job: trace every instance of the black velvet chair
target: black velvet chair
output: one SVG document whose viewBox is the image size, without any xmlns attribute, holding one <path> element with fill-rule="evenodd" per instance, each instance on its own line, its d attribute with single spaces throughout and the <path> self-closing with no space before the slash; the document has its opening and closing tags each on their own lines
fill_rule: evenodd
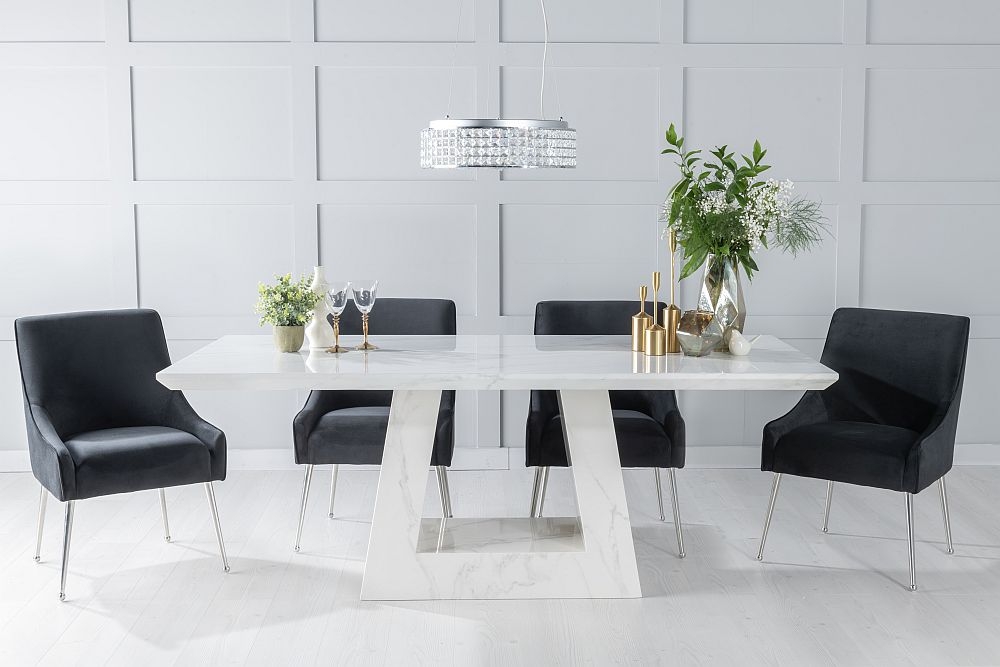
<svg viewBox="0 0 1000 667">
<path fill-rule="evenodd" d="M 839 380 L 824 391 L 807 391 L 797 405 L 786 415 L 764 426 L 761 470 L 774 472 L 769 504 L 757 559 L 761 560 L 782 474 L 787 474 L 828 480 L 823 532 L 827 532 L 834 481 L 903 492 L 905 496 L 910 565 L 910 589 L 916 591 L 912 496 L 938 481 L 949 554 L 953 552 L 944 476 L 952 466 L 968 342 L 969 318 L 927 313 L 841 308 L 834 313 L 821 360 L 823 364 L 839 373 Z"/>
<path fill-rule="evenodd" d="M 610 400 L 621 465 L 625 467 L 650 467 L 654 469 L 660 519 L 665 520 L 660 472 L 661 467 L 668 469 L 673 513 L 679 556 L 684 557 L 683 537 L 676 488 L 675 468 L 683 468 L 685 457 L 685 425 L 678 408 L 674 391 L 610 391 Z M 557 391 L 531 390 L 526 430 L 526 465 L 536 467 L 531 509 L 531 516 L 541 516 L 550 466 L 566 467 L 568 462 Z M 630 317 L 636 313 L 637 304 L 633 301 L 543 301 L 536 305 L 534 331 L 535 335 L 622 335 L 630 333 Z M 652 304 L 647 304 L 645 312 L 652 312 Z"/>
<path fill-rule="evenodd" d="M 159 315 L 153 310 L 116 310 L 27 317 L 15 320 L 15 332 L 24 396 L 28 443 L 32 472 L 42 485 L 35 559 L 39 561 L 47 492 L 66 504 L 60 595 L 64 599 L 75 501 L 89 498 L 158 488 L 166 541 L 170 541 L 164 487 L 205 483 L 225 571 L 229 570 L 212 483 L 226 478 L 226 442 L 224 433 L 199 417 L 180 392 L 167 389 L 154 378 L 156 373 L 171 364 Z"/>
<path fill-rule="evenodd" d="M 328 516 L 332 518 L 339 465 L 381 465 L 393 391 L 351 390 L 324 390 L 311 392 L 304 406 L 294 419 L 293 430 L 296 463 L 306 465 L 299 519 L 294 549 L 299 552 L 303 524 L 314 465 L 332 464 L 332 477 Z M 371 314 L 368 334 L 375 340 L 380 335 L 439 335 L 448 336 L 456 334 L 456 307 L 454 301 L 438 299 L 382 298 L 377 300 Z M 455 391 L 443 391 L 430 465 L 435 466 L 444 516 L 452 516 L 446 468 L 451 465 L 454 447 L 454 425 Z M 343 335 L 362 334 L 361 316 L 350 304 L 341 316 L 340 329 Z M 351 351 L 343 354 L 369 354 L 361 351 Z"/>
</svg>

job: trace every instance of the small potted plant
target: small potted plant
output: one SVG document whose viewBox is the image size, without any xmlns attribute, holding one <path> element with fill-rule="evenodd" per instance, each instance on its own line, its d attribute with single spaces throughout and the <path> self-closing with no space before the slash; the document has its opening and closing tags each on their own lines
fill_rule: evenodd
<svg viewBox="0 0 1000 667">
<path fill-rule="evenodd" d="M 311 289 L 310 278 L 303 276 L 294 282 L 290 273 L 275 276 L 276 282 L 270 285 L 262 283 L 258 286 L 259 298 L 254 311 L 260 316 L 260 325 L 271 324 L 273 328 L 273 339 L 278 350 L 282 352 L 298 352 L 304 341 L 304 327 L 320 297 Z"/>
</svg>

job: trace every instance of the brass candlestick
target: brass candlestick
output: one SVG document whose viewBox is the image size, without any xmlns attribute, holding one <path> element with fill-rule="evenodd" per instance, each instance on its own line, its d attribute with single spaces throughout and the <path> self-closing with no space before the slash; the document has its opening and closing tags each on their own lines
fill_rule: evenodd
<svg viewBox="0 0 1000 667">
<path fill-rule="evenodd" d="M 649 356 L 662 356 L 666 354 L 666 341 L 667 337 L 665 328 L 657 323 L 658 305 L 658 293 L 660 286 L 660 271 L 655 271 L 652 276 L 653 290 L 653 306 L 652 325 L 644 332 L 644 353 Z"/>
<path fill-rule="evenodd" d="M 677 245 L 675 230 L 671 229 L 669 233 L 668 242 L 670 253 L 670 302 L 664 313 L 667 347 L 667 352 L 672 353 L 680 352 L 680 346 L 677 337 L 677 331 L 681 317 L 681 311 L 675 302 L 675 287 L 676 283 L 675 272 L 675 261 Z"/>
<path fill-rule="evenodd" d="M 337 314 L 331 314 L 330 317 L 335 341 L 332 347 L 327 348 L 326 352 L 335 354 L 347 352 L 351 349 L 339 345 L 340 325 L 340 313 Z"/>
<path fill-rule="evenodd" d="M 631 333 L 632 351 L 640 352 L 644 350 L 644 334 L 651 324 L 652 319 L 645 311 L 645 303 L 647 295 L 647 286 L 643 284 L 640 288 L 640 311 L 631 317 L 632 325 Z"/>
</svg>

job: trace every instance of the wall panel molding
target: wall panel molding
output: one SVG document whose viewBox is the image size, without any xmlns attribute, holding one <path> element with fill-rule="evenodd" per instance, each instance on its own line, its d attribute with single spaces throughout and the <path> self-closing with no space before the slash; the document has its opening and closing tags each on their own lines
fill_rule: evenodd
<svg viewBox="0 0 1000 667">
<path fill-rule="evenodd" d="M 758 137 L 771 149 L 775 176 L 796 179 L 800 193 L 823 200 L 834 237 L 819 251 L 796 259 L 765 256 L 766 272 L 751 287 L 749 330 L 777 334 L 817 356 L 834 306 L 923 307 L 972 315 L 971 364 L 959 438 L 980 458 L 1000 437 L 988 405 L 1000 352 L 1000 303 L 969 276 L 999 239 L 1000 175 L 991 147 L 1000 142 L 994 118 L 1000 99 L 1000 10 L 991 0 L 827 0 L 805 3 L 788 0 L 551 0 L 545 114 L 564 116 L 580 130 L 580 168 L 572 173 L 425 172 L 418 169 L 418 132 L 432 117 L 453 116 L 537 115 L 541 25 L 537 5 L 519 0 L 452 0 L 360 2 L 345 0 L 78 0 L 0 1 L 0 88 L 8 93 L 0 107 L 0 281 L 15 288 L 0 293 L 0 417 L 0 453 L 19 457 L 23 443 L 12 319 L 31 312 L 145 305 L 160 307 L 174 354 L 185 354 L 221 334 L 261 332 L 251 311 L 256 281 L 276 271 L 306 272 L 323 260 L 331 277 L 349 278 L 375 270 L 390 294 L 455 298 L 462 333 L 529 333 L 536 299 L 577 297 L 632 298 L 635 286 L 666 260 L 657 242 L 657 208 L 677 175 L 670 161 L 659 156 L 667 123 L 676 122 L 694 143 L 725 142 L 742 149 Z M 709 465 L 754 460 L 760 424 L 785 408 L 795 396 L 734 394 L 720 397 L 682 396 L 692 438 Z M 261 461 L 288 444 L 287 422 L 301 395 L 195 397 L 232 435 L 233 448 L 257 449 Z M 497 465 L 497 445 L 522 446 L 526 393 L 482 392 L 460 398 L 460 446 L 479 446 L 482 465 Z M 959 254 L 940 244 L 944 227 L 977 239 L 977 246 Z M 694 279 L 681 286 L 682 305 L 693 303 L 696 286 Z M 933 161 L 922 153 L 934 135 L 944 134 Z M 731 418 L 707 423 L 717 399 Z M 240 424 L 241 402 L 251 403 L 255 419 Z"/>
</svg>

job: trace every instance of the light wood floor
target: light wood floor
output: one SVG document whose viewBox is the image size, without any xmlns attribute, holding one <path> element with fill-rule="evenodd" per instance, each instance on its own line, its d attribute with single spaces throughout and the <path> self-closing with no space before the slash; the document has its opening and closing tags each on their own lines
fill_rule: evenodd
<svg viewBox="0 0 1000 667">
<path fill-rule="evenodd" d="M 173 544 L 163 542 L 156 492 L 78 502 L 66 603 L 57 601 L 62 505 L 51 500 L 41 564 L 32 561 L 38 486 L 28 474 L 0 474 L 0 665 L 126 665 L 313 664 L 377 665 L 836 664 L 1000 664 L 1000 468 L 964 467 L 950 473 L 949 486 L 956 554 L 946 555 L 936 486 L 916 498 L 918 593 L 908 592 L 904 500 L 900 494 L 839 485 L 827 536 L 819 531 L 825 490 L 823 481 L 784 479 L 763 564 L 754 559 L 771 477 L 755 470 L 681 470 L 678 474 L 688 558 L 677 559 L 672 526 L 658 521 L 651 471 L 625 472 L 644 600 L 371 603 L 358 600 L 377 477 L 376 472 L 344 470 L 339 477 L 337 519 L 326 518 L 329 473 L 317 471 L 300 554 L 292 551 L 301 476 L 292 472 L 235 472 L 216 489 L 233 572 L 223 575 L 203 488 L 168 489 Z M 455 516 L 526 514 L 532 473 L 523 470 L 451 473 Z M 568 472 L 553 471 L 545 514 L 569 514 L 574 508 Z M 429 483 L 426 514 L 438 514 L 437 496 Z"/>
</svg>

